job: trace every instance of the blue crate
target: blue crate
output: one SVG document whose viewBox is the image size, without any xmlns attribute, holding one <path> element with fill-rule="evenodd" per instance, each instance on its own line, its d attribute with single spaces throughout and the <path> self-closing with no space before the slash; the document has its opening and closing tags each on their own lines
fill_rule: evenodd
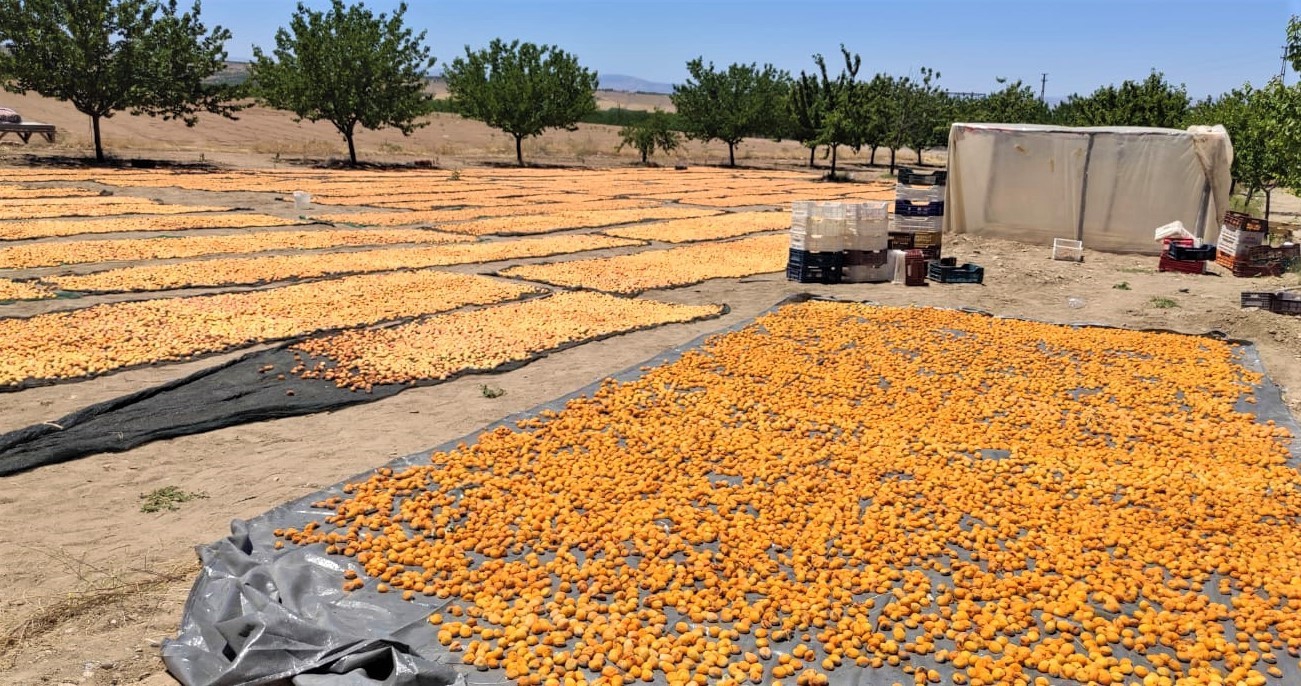
<svg viewBox="0 0 1301 686">
<path fill-rule="evenodd" d="M 803 283 L 837 284 L 841 282 L 843 276 L 844 252 L 813 252 L 790 249 L 787 270 L 787 279 Z"/>
<path fill-rule="evenodd" d="M 907 200 L 901 199 L 895 200 L 895 212 L 896 216 L 907 217 L 929 217 L 942 216 L 944 213 L 944 207 L 945 203 L 942 201 L 937 201 L 921 204 L 916 204 Z"/>
<path fill-rule="evenodd" d="M 898 171 L 898 183 L 913 186 L 941 186 L 946 184 L 947 180 L 947 171 L 943 170 L 928 172 L 918 172 L 908 168 L 901 167 Z"/>
<path fill-rule="evenodd" d="M 983 284 L 983 267 L 969 263 L 958 266 L 950 266 L 938 261 L 929 261 L 927 267 L 927 278 L 938 283 L 960 283 Z"/>
</svg>

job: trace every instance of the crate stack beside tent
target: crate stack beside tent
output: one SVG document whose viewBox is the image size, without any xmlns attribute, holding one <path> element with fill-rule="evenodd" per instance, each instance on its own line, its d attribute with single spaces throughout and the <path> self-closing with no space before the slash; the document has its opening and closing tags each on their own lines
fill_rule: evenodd
<svg viewBox="0 0 1301 686">
<path fill-rule="evenodd" d="M 899 168 L 894 207 L 894 216 L 891 222 L 889 237 L 890 248 L 896 250 L 920 250 L 926 260 L 938 260 L 941 255 L 943 222 L 947 171 L 923 173 L 907 168 Z"/>
<path fill-rule="evenodd" d="M 1291 267 L 1301 256 L 1301 246 L 1289 242 L 1277 247 L 1270 246 L 1268 221 L 1237 212 L 1227 212 L 1224 218 L 1217 245 L 1216 263 L 1238 277 L 1278 276 Z"/>
<path fill-rule="evenodd" d="M 884 202 L 849 203 L 800 201 L 792 204 L 791 237 L 787 275 L 788 279 L 805 283 L 825 283 L 889 281 L 893 274 L 893 264 L 888 262 L 888 204 Z"/>
</svg>

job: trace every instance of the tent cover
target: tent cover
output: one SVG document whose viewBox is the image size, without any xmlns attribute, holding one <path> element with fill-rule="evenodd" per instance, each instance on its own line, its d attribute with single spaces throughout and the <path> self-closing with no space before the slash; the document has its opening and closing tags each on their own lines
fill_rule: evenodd
<svg viewBox="0 0 1301 686">
<path fill-rule="evenodd" d="M 1160 245 L 1153 240 L 1154 229 L 1179 219 L 1193 234 L 1211 243 L 1217 238 L 1220 219 L 1229 206 L 1233 149 L 1224 127 L 1191 127 L 1187 130 L 1133 127 L 1076 128 L 1044 125 L 955 123 L 951 126 L 944 230 L 1049 245 L 1057 238 L 1081 240 L 1090 249 L 1118 252 L 1159 253 Z"/>
</svg>

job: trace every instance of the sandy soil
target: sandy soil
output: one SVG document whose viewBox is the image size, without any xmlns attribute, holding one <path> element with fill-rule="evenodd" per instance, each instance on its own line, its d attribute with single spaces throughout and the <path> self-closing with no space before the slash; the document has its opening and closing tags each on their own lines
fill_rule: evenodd
<svg viewBox="0 0 1301 686">
<path fill-rule="evenodd" d="M 246 166 L 286 165 L 346 155 L 346 143 L 330 123 L 295 122 L 292 114 L 255 106 L 240 112 L 236 121 L 208 115 L 195 127 L 122 113 L 102 122 L 102 137 L 109 156 L 145 156 L 188 162 L 216 162 Z M 370 162 L 408 162 L 427 159 L 445 168 L 487 163 L 514 163 L 514 138 L 478 122 L 449 114 L 436 114 L 410 137 L 395 130 L 361 131 L 356 138 L 360 158 Z M 628 148 L 619 153 L 618 127 L 582 124 L 574 131 L 552 130 L 523 143 L 525 161 L 553 164 L 607 165 L 636 162 L 636 153 Z M 69 104 L 30 94 L 22 95 L 0 94 L 0 105 L 16 109 L 25 119 L 59 126 L 60 136 L 53 146 L 41 141 L 25 146 L 13 141 L 0 142 L 0 161 L 34 152 L 93 155 L 90 121 Z M 758 163 L 807 164 L 808 151 L 795 142 L 748 139 L 737 147 L 737 164 Z M 652 158 L 663 164 L 717 164 L 727 162 L 727 149 L 724 144 L 687 141 L 674 154 Z M 635 109 L 671 108 L 666 96 L 601 91 L 599 106 Z M 838 157 L 846 167 L 860 167 L 869 160 L 867 150 L 856 154 L 844 149 Z M 878 164 L 889 163 L 889 150 L 880 150 L 877 155 Z M 900 161 L 915 162 L 915 152 L 900 151 Z"/>
<path fill-rule="evenodd" d="M 1049 248 L 950 236 L 944 252 L 986 267 L 984 286 L 799 285 L 774 274 L 649 293 L 646 297 L 686 303 L 727 303 L 732 312 L 721 319 L 638 332 L 558 353 L 516 371 L 490 377 L 473 376 L 442 385 L 409 390 L 393 398 L 325 414 L 253 424 L 148 445 L 126 453 L 95 456 L 6 478 L 0 491 L 0 681 L 9 684 L 85 683 L 90 684 L 171 683 L 158 656 L 159 641 L 174 631 L 197 566 L 193 548 L 227 534 L 231 518 L 246 518 L 398 457 L 454 439 L 506 415 L 519 412 L 631 366 L 705 333 L 746 320 L 788 295 L 803 292 L 896 305 L 968 306 L 1007 315 L 1061 322 L 1086 321 L 1134 327 L 1160 327 L 1196 333 L 1214 330 L 1258 342 L 1268 372 L 1286 389 L 1301 389 L 1301 320 L 1238 307 L 1239 291 L 1299 285 L 1298 276 L 1250 281 L 1222 277 L 1155 273 L 1156 258 L 1088 253 L 1083 264 L 1052 262 Z M 54 419 L 86 405 L 184 375 L 222 359 L 210 358 L 198 362 L 129 371 L 98 379 L 0 395 L 0 431 Z M 207 495 L 172 512 L 140 513 L 140 494 L 168 484 Z M 243 194 L 240 202 L 259 211 L 285 211 L 270 194 Z M 172 190 L 138 192 L 171 201 L 201 201 L 208 195 Z M 478 388 L 486 381 L 506 390 L 505 396 L 487 400 Z M 1158 296 L 1174 299 L 1178 307 L 1157 310 L 1150 301 Z M 455 270 L 488 273 L 500 265 L 460 266 Z M 1294 413 L 1301 412 L 1301 392 L 1286 396 Z M 1068 308 L 1068 297 L 1084 298 L 1084 308 Z"/>
</svg>

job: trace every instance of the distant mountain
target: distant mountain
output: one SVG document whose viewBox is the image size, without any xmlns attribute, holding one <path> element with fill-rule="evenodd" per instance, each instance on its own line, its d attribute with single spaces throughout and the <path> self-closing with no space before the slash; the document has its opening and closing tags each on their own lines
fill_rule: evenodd
<svg viewBox="0 0 1301 686">
<path fill-rule="evenodd" d="M 661 94 L 670 94 L 674 91 L 672 84 L 650 81 L 633 76 L 614 74 L 603 74 L 599 74 L 599 88 L 604 90 Z"/>
</svg>

